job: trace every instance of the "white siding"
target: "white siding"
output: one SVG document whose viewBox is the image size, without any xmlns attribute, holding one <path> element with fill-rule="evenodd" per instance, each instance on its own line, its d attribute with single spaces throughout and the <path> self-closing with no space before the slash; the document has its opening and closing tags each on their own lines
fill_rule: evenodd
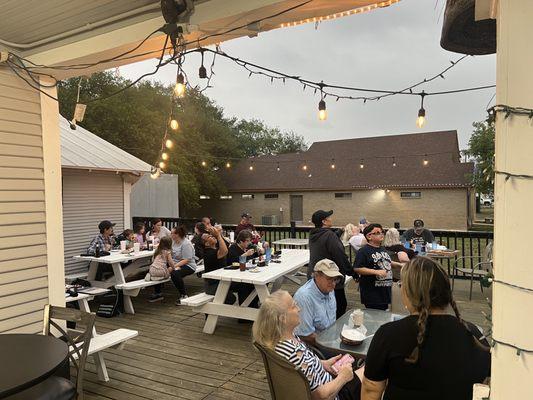
<svg viewBox="0 0 533 400">
<path fill-rule="evenodd" d="M 114 228 L 115 234 L 121 233 L 124 225 L 124 209 L 123 184 L 121 176 L 115 173 L 107 172 L 90 172 L 86 170 L 73 170 L 65 168 L 62 170 L 63 180 L 63 211 L 64 233 L 65 275 L 87 271 L 87 262 L 77 262 L 73 260 L 73 256 L 84 253 L 91 241 L 98 232 L 98 226 L 99 222 L 107 219 L 117 224 Z"/>
<path fill-rule="evenodd" d="M 41 117 L 41 110 L 39 93 L 29 88 L 27 84 L 17 78 L 9 71 L 0 67 L 0 333 L 38 333 L 41 329 L 42 314 L 43 307 L 48 301 L 47 255 L 46 238 L 43 160 Z"/>
</svg>

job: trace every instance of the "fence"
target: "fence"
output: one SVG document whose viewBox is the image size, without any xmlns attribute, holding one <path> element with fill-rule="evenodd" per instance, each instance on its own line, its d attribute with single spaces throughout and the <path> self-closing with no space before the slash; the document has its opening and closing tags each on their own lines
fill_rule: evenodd
<svg viewBox="0 0 533 400">
<path fill-rule="evenodd" d="M 459 250 L 459 256 L 467 256 L 467 258 L 459 260 L 458 267 L 471 268 L 477 263 L 481 261 L 485 248 L 489 242 L 493 240 L 493 232 L 437 230 L 439 231 L 432 231 L 436 240 L 450 249 Z M 271 243 L 277 240 L 288 238 L 299 238 L 304 239 L 309 237 L 309 233 L 312 227 L 306 226 L 296 226 L 293 221 L 290 226 L 271 226 L 255 225 L 257 231 L 262 232 L 264 239 Z M 180 218 L 161 218 L 163 225 L 170 229 L 176 226 L 181 225 L 186 226 L 189 232 L 193 232 L 194 226 L 198 220 L 194 219 Z M 150 217 L 133 217 L 133 223 L 140 222 L 145 223 L 147 232 L 151 227 L 151 224 L 154 218 Z M 441 261 L 443 266 L 447 268 L 449 272 L 453 264 L 453 259 L 443 259 Z M 235 230 L 236 224 L 223 224 L 222 227 L 227 232 Z M 348 246 L 347 253 L 351 261 L 354 261 L 355 255 L 351 247 L 352 246 Z M 399 230 L 402 233 L 406 230 Z"/>
</svg>

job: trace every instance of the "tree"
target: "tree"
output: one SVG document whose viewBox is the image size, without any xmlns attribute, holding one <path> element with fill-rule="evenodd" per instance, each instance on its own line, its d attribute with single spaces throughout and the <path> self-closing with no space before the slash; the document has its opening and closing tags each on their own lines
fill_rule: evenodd
<svg viewBox="0 0 533 400">
<path fill-rule="evenodd" d="M 180 100 L 174 112 L 180 126 L 177 131 L 168 130 L 175 144 L 174 149 L 169 152 L 170 158 L 165 172 L 178 174 L 180 203 L 184 216 L 198 208 L 200 194 L 215 197 L 227 191 L 217 172 L 229 160 L 264 154 L 275 154 L 305 150 L 306 146 L 303 137 L 291 133 L 282 133 L 278 128 L 270 128 L 258 120 L 249 121 L 225 118 L 223 109 L 199 91 L 191 89 Z M 148 81 L 137 84 L 109 98 L 93 102 L 87 102 L 94 98 L 108 96 L 128 86 L 131 82 L 110 72 L 95 73 L 88 79 L 83 79 L 80 97 L 80 103 L 88 103 L 86 114 L 82 126 L 113 144 L 152 165 L 160 158 L 161 144 L 172 102 L 172 86 Z M 72 78 L 59 83 L 58 90 L 60 113 L 70 120 L 75 107 L 79 78 Z M 200 167 L 202 161 L 206 162 L 206 167 Z"/>
<path fill-rule="evenodd" d="M 472 181 L 478 193 L 489 194 L 493 194 L 494 167 L 495 137 L 495 131 L 494 124 L 483 121 L 473 123 L 474 130 L 469 140 L 468 149 L 464 152 L 467 156 L 472 157 L 475 163 L 474 173 L 472 177 Z"/>
</svg>

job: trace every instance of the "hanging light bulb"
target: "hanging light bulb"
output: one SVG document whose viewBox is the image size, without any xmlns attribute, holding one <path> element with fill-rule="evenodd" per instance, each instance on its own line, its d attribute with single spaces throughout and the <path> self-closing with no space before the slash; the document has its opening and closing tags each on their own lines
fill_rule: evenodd
<svg viewBox="0 0 533 400">
<path fill-rule="evenodd" d="M 203 160 L 201 163 L 202 166 L 205 167 L 207 166 L 207 162 Z"/>
<path fill-rule="evenodd" d="M 305 162 L 302 167 L 303 170 L 306 171 L 307 171 L 308 167 L 306 163 L 307 162 Z"/>
<path fill-rule="evenodd" d="M 176 83 L 174 88 L 174 92 L 175 96 L 180 98 L 184 96 L 186 88 L 184 75 L 180 72 L 178 72 Z"/>
<path fill-rule="evenodd" d="M 393 157 L 393 159 L 392 166 L 395 167 L 397 166 L 397 164 L 395 160 L 395 157 Z"/>
<path fill-rule="evenodd" d="M 254 169 L 254 168 L 253 164 L 250 164 L 249 169 L 251 171 L 255 170 Z"/>
<path fill-rule="evenodd" d="M 163 161 L 162 160 L 159 164 L 159 168 L 163 169 L 166 168 L 166 163 Z"/>
<path fill-rule="evenodd" d="M 330 167 L 331 169 L 335 169 L 336 168 L 335 164 L 335 160 L 333 159 L 332 159 Z"/>
<path fill-rule="evenodd" d="M 163 152 L 161 156 L 162 159 L 166 161 L 167 159 L 168 161 L 169 157 L 168 153 Z"/>
<path fill-rule="evenodd" d="M 226 168 L 230 168 L 231 167 L 231 163 L 229 162 L 226 163 Z"/>
<path fill-rule="evenodd" d="M 165 144 L 166 148 L 171 149 L 174 145 L 173 141 L 171 139 L 167 139 L 165 142 Z"/>
<path fill-rule="evenodd" d="M 176 130 L 178 130 L 179 126 L 179 124 L 177 120 L 173 117 L 172 118 L 170 122 L 170 125 L 171 129 Z"/>
<path fill-rule="evenodd" d="M 208 78 L 207 77 L 207 71 L 204 65 L 204 51 L 202 48 L 201 53 L 201 65 L 199 69 L 199 78 L 204 79 Z"/>
<path fill-rule="evenodd" d="M 363 169 L 364 167 L 364 161 L 365 160 L 361 159 L 360 164 L 360 169 Z"/>
<path fill-rule="evenodd" d="M 416 121 L 416 125 L 418 128 L 422 128 L 424 126 L 426 119 L 425 120 L 426 112 L 423 106 L 425 94 L 425 92 L 422 92 L 421 97 L 421 107 L 418 112 L 418 116 Z"/>
<path fill-rule="evenodd" d="M 327 119 L 327 115 L 326 104 L 324 100 L 325 99 L 321 99 L 318 106 L 319 112 L 318 117 L 319 115 L 319 120 L 323 121 Z"/>
<path fill-rule="evenodd" d="M 278 162 L 277 165 L 276 169 L 279 173 L 280 169 L 280 166 Z"/>
<path fill-rule="evenodd" d="M 423 165 L 426 166 L 429 164 L 428 158 L 427 157 L 427 153 L 424 157 L 423 161 Z"/>
</svg>

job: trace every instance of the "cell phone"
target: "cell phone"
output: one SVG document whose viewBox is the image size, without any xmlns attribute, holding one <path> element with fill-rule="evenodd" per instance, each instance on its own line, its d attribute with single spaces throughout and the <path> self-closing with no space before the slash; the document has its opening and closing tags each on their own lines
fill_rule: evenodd
<svg viewBox="0 0 533 400">
<path fill-rule="evenodd" d="M 332 370 L 337 374 L 342 366 L 346 364 L 351 364 L 356 360 L 349 354 L 345 354 L 337 361 L 332 365 Z"/>
</svg>

